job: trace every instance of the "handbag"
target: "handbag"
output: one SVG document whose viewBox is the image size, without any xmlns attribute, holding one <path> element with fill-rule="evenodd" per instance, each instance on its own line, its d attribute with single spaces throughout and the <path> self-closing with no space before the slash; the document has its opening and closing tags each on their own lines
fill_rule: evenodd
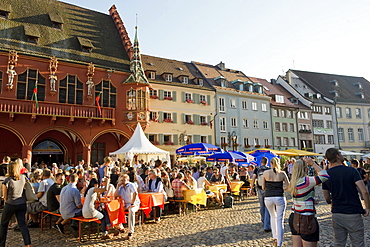
<svg viewBox="0 0 370 247">
<path fill-rule="evenodd" d="M 317 225 L 315 215 L 304 215 L 294 212 L 293 222 L 293 226 L 295 230 L 298 234 L 310 235 L 314 233 L 317 229 Z"/>
<path fill-rule="evenodd" d="M 174 196 L 174 192 L 172 188 L 170 187 L 166 187 L 168 186 L 164 187 L 164 189 L 166 193 L 168 198 L 173 198 Z"/>
<path fill-rule="evenodd" d="M 26 198 L 26 201 L 29 202 L 33 202 L 38 201 L 38 199 L 31 184 L 27 180 L 24 187 L 24 194 Z"/>
</svg>

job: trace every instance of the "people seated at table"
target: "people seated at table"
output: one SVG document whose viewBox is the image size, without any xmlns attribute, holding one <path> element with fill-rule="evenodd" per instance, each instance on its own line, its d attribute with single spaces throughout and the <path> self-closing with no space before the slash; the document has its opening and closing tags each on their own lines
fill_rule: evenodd
<svg viewBox="0 0 370 247">
<path fill-rule="evenodd" d="M 168 173 L 165 171 L 161 171 L 161 177 L 164 189 L 166 193 L 167 197 L 167 199 L 173 198 L 174 196 L 173 190 L 172 188 L 171 181 L 170 181 Z"/>
<path fill-rule="evenodd" d="M 47 209 L 48 211 L 56 214 L 60 214 L 59 207 L 60 209 L 60 201 L 61 185 L 65 184 L 64 183 L 65 178 L 63 173 L 57 173 L 55 176 L 55 182 L 49 189 L 47 193 Z M 58 225 L 60 223 L 64 220 L 60 217 L 55 224 L 54 227 L 55 228 L 59 230 Z"/>
<path fill-rule="evenodd" d="M 208 181 L 210 180 L 213 174 L 213 170 L 212 167 L 207 167 L 205 176 Z"/>
<path fill-rule="evenodd" d="M 76 186 L 78 178 L 77 174 L 71 174 L 70 177 L 69 184 L 64 187 L 63 188 L 60 195 L 60 212 L 62 216 L 63 220 L 58 226 L 62 233 L 64 233 L 64 227 L 70 220 L 71 219 L 69 218 L 82 216 L 82 206 L 80 193 L 77 188 Z M 76 233 L 78 229 L 76 221 L 72 221 L 71 226 L 71 227 Z"/>
<path fill-rule="evenodd" d="M 145 184 L 141 177 L 137 175 L 137 172 L 135 168 L 129 166 L 127 174 L 129 175 L 130 181 L 131 182 L 136 186 L 139 193 L 143 192 L 145 189 Z"/>
<path fill-rule="evenodd" d="M 37 193 L 40 183 L 42 180 L 42 170 L 40 169 L 36 169 L 31 175 L 30 181 L 33 188 L 35 192 L 36 193 Z"/>
<path fill-rule="evenodd" d="M 174 199 L 177 200 L 182 200 L 184 199 L 183 192 L 185 190 L 190 190 L 190 188 L 184 181 L 185 177 L 183 173 L 182 174 L 181 172 L 177 174 L 177 178 L 172 182 L 172 186 L 174 193 Z"/>
<path fill-rule="evenodd" d="M 104 179 L 103 177 L 100 188 L 104 188 L 106 190 L 104 191 L 103 191 L 101 195 L 105 197 L 112 197 L 113 199 L 115 192 L 115 188 L 113 184 L 111 184 L 109 178 L 105 177 Z M 95 178 L 90 181 L 90 184 L 94 179 L 94 181 L 96 180 Z"/>
<path fill-rule="evenodd" d="M 219 169 L 218 168 L 214 168 L 216 169 L 213 169 L 213 174 L 210 180 L 211 184 L 215 185 L 220 184 L 224 184 L 225 181 L 223 176 L 220 173 Z M 220 189 L 217 191 L 212 191 L 214 192 L 216 196 L 216 200 L 219 204 L 220 207 L 222 207 L 224 206 L 223 199 L 223 193 L 226 192 L 224 189 Z"/>
<path fill-rule="evenodd" d="M 240 181 L 239 175 L 235 167 L 230 167 L 228 172 L 229 180 L 232 181 Z"/>
<path fill-rule="evenodd" d="M 171 184 L 177 177 L 178 173 L 178 169 L 176 167 L 172 169 L 171 172 L 170 174 L 169 172 L 170 179 Z"/>
<path fill-rule="evenodd" d="M 90 182 L 85 193 L 85 200 L 82 209 L 82 213 L 83 217 L 88 219 L 93 218 L 97 218 L 101 221 L 102 239 L 110 239 L 111 237 L 108 233 L 107 229 L 108 225 L 110 225 L 109 217 L 106 210 L 103 209 L 99 211 L 95 208 L 95 202 L 97 201 L 98 197 L 98 193 L 102 193 L 106 191 L 108 187 L 98 188 L 99 184 L 97 180 L 98 179 L 93 178 Z"/>
<path fill-rule="evenodd" d="M 28 227 L 33 228 L 35 228 L 39 226 L 39 219 L 37 216 L 37 214 L 45 210 L 47 210 L 47 193 L 50 187 L 54 184 L 54 180 L 52 179 L 51 178 L 51 171 L 48 169 L 44 169 L 43 172 L 43 179 L 40 183 L 39 188 L 36 195 L 39 200 L 40 201 L 33 202 L 28 204 L 27 207 L 27 213 L 29 213 L 31 217 L 32 221 L 28 223 Z"/>
<path fill-rule="evenodd" d="M 129 182 L 130 177 L 126 174 L 122 174 L 124 175 L 121 175 L 116 188 L 115 197 L 119 196 L 123 199 L 125 207 L 125 210 L 128 210 L 128 235 L 125 239 L 129 239 L 133 237 L 135 221 L 135 214 L 139 209 L 140 205 L 140 201 L 136 187 L 133 183 Z"/>
<path fill-rule="evenodd" d="M 192 167 L 192 175 L 195 180 L 198 180 L 199 176 L 199 172 L 197 167 Z"/>
<path fill-rule="evenodd" d="M 85 192 L 84 187 L 86 187 L 88 183 L 87 183 L 83 173 L 83 169 L 81 169 L 77 171 L 78 181 L 77 180 L 77 185 L 76 185 L 78 190 L 83 193 Z"/>
<path fill-rule="evenodd" d="M 197 187 L 197 183 L 196 179 L 192 176 L 192 172 L 188 170 L 188 171 L 185 172 L 185 174 L 186 178 L 185 176 L 186 184 L 192 189 L 196 189 Z"/>
<path fill-rule="evenodd" d="M 158 177 L 157 172 L 156 174 L 155 170 L 150 170 L 152 171 L 149 171 L 147 183 L 145 187 L 145 191 L 150 192 L 164 193 L 165 201 L 167 200 L 167 196 L 165 190 L 164 190 L 162 181 L 160 177 Z M 158 206 L 156 206 L 155 209 L 155 222 L 160 222 L 160 218 L 162 213 L 162 208 L 161 208 Z"/>
</svg>

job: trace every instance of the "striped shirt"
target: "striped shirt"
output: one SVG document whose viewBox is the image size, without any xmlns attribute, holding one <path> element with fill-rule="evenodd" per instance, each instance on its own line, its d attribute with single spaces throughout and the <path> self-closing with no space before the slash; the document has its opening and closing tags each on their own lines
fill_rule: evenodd
<svg viewBox="0 0 370 247">
<path fill-rule="evenodd" d="M 315 193 L 314 188 L 315 186 L 324 182 L 329 179 L 329 175 L 328 175 L 326 170 L 323 170 L 318 173 L 318 176 L 310 177 L 309 176 L 300 178 L 297 183 L 297 195 L 293 197 L 293 203 L 292 210 L 298 213 L 299 213 L 306 215 L 311 215 L 316 213 L 316 212 L 314 204 L 314 199 Z"/>
</svg>

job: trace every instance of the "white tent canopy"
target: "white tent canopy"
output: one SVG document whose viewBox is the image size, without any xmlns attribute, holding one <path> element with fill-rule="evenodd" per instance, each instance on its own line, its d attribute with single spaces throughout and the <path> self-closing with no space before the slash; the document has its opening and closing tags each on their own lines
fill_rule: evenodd
<svg viewBox="0 0 370 247">
<path fill-rule="evenodd" d="M 363 153 L 359 153 L 350 151 L 339 150 L 343 156 L 348 156 L 346 155 L 355 156 L 359 156 L 357 155 L 363 156 L 364 154 Z"/>
<path fill-rule="evenodd" d="M 148 140 L 143 131 L 140 124 L 138 123 L 136 128 L 132 136 L 126 144 L 122 147 L 116 151 L 110 153 L 111 156 L 116 156 L 120 158 L 124 157 L 124 158 L 132 160 L 134 155 L 145 155 L 145 159 L 143 156 L 142 158 L 147 161 L 151 159 L 159 159 L 163 161 L 166 160 L 170 166 L 170 156 L 169 152 L 161 149 L 155 146 Z"/>
</svg>

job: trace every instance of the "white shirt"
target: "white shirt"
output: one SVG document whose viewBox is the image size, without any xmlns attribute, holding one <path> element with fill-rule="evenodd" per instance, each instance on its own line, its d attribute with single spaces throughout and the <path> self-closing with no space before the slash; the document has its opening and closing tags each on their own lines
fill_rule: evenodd
<svg viewBox="0 0 370 247">
<path fill-rule="evenodd" d="M 205 189 L 205 185 L 206 183 L 205 184 L 206 178 L 204 176 L 203 177 L 199 177 L 199 179 L 197 181 L 197 187 L 200 188 Z"/>
<path fill-rule="evenodd" d="M 47 207 L 47 192 L 50 187 L 54 184 L 54 181 L 50 178 L 49 178 L 42 180 L 40 183 L 37 193 L 39 192 L 43 192 L 43 196 L 38 200 L 42 203 L 43 206 Z"/>
<path fill-rule="evenodd" d="M 97 198 L 97 194 L 98 193 L 94 192 L 95 187 L 93 187 L 89 189 L 86 195 L 84 203 L 82 210 L 82 214 L 84 218 L 96 218 L 99 213 L 95 208 L 95 202 Z"/>
<path fill-rule="evenodd" d="M 136 187 L 133 183 L 130 182 L 125 185 L 120 186 L 118 189 L 118 195 L 121 196 L 124 201 L 125 205 L 125 207 L 129 207 L 132 203 L 132 197 L 134 192 L 138 193 Z M 137 193 L 136 199 L 134 203 L 134 205 L 139 207 L 140 205 L 140 200 L 138 195 Z"/>
</svg>

